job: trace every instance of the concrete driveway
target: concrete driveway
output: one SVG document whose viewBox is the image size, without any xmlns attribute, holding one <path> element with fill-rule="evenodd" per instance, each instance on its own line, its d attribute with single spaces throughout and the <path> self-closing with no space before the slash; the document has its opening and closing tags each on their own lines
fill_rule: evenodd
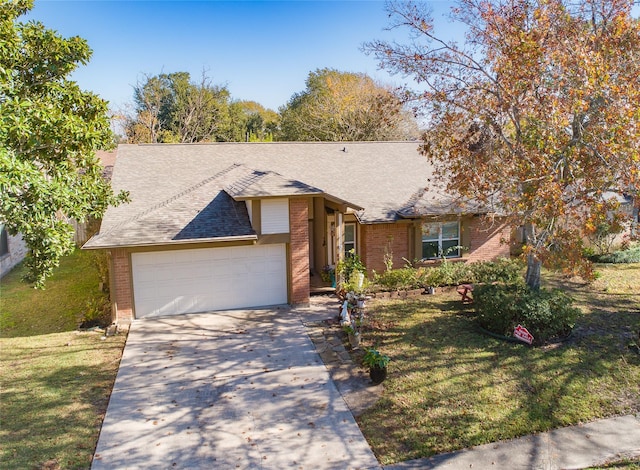
<svg viewBox="0 0 640 470">
<path fill-rule="evenodd" d="M 93 469 L 139 468 L 188 469 L 264 468 L 271 469 L 315 469 L 380 468 L 343 399 L 337 390 L 295 311 L 284 308 L 194 314 L 136 321 L 132 324 L 92 465 Z"/>
</svg>

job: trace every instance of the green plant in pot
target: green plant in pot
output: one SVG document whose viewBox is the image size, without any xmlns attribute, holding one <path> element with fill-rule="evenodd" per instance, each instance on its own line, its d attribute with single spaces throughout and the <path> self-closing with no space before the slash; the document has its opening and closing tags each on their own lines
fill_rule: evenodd
<svg viewBox="0 0 640 470">
<path fill-rule="evenodd" d="M 390 360 L 389 356 L 383 354 L 372 348 L 366 348 L 364 356 L 362 360 L 363 365 L 369 368 L 370 376 L 371 379 L 374 384 L 378 384 L 384 381 L 387 375 L 387 367 Z"/>
<path fill-rule="evenodd" d="M 332 282 L 335 278 L 335 270 L 332 266 L 328 265 L 324 266 L 321 272 L 321 279 L 325 282 Z"/>
<path fill-rule="evenodd" d="M 360 333 L 356 330 L 355 330 L 353 326 L 349 325 L 344 325 L 343 327 L 343 331 L 348 335 L 348 339 L 352 349 L 358 349 L 360 342 Z"/>
</svg>

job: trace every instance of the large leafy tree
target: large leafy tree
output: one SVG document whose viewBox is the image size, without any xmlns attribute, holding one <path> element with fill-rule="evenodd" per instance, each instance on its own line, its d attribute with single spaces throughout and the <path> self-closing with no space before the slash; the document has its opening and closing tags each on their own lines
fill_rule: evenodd
<svg viewBox="0 0 640 470">
<path fill-rule="evenodd" d="M 108 183 L 102 177 L 102 169 L 94 151 L 114 145 L 107 112 L 107 103 L 94 94 L 82 90 L 67 77 L 77 66 L 88 63 L 91 52 L 86 42 L 78 37 L 64 38 L 37 22 L 20 23 L 19 18 L 32 7 L 32 0 L 1 0 L 0 8 L 0 218 L 10 234 L 21 233 L 29 249 L 27 279 L 41 288 L 45 279 L 59 263 L 60 257 L 73 249 L 73 229 L 67 219 L 85 220 L 89 217 L 101 217 L 109 204 L 115 204 L 127 197 L 123 194 L 115 198 Z"/>
<path fill-rule="evenodd" d="M 309 74 L 305 90 L 292 96 L 288 103 L 280 109 L 281 119 L 279 140 L 300 141 L 362 141 L 385 140 L 403 140 L 414 138 L 418 135 L 417 125 L 411 113 L 404 109 L 403 105 L 390 89 L 377 84 L 366 74 L 343 72 L 332 69 L 319 69 Z"/>
<path fill-rule="evenodd" d="M 410 29 L 412 41 L 403 44 L 375 41 L 366 46 L 388 70 L 411 76 L 422 88 L 415 96 L 430 122 L 421 151 L 437 166 L 439 176 L 447 180 L 449 190 L 495 207 L 496 212 L 507 215 L 512 224 L 526 227 L 527 282 L 533 289 L 540 286 L 540 267 L 544 262 L 561 261 L 565 268 L 580 268 L 588 275 L 590 266 L 581 257 L 582 240 L 604 222 L 621 222 L 625 214 L 618 210 L 621 195 L 638 197 L 640 173 L 640 23 L 631 16 L 632 0 L 586 0 L 578 3 L 565 0 L 462 0 L 451 10 L 451 17 L 466 26 L 466 40 L 461 44 L 438 38 L 432 18 L 420 3 L 388 3 L 392 26 Z"/>
<path fill-rule="evenodd" d="M 274 135 L 279 130 L 279 116 L 275 111 L 265 108 L 260 104 L 254 101 L 234 100 L 229 104 L 229 118 L 230 124 L 228 128 L 221 136 L 223 141 L 236 142 L 258 142 L 273 141 Z"/>
<path fill-rule="evenodd" d="M 167 73 L 154 76 L 145 76 L 144 80 L 134 87 L 134 112 L 124 124 L 128 142 L 137 143 L 180 142 L 185 143 L 234 140 L 235 133 L 233 118 L 233 112 L 229 91 L 225 86 L 214 85 L 204 72 L 199 83 L 193 82 L 188 72 Z"/>
<path fill-rule="evenodd" d="M 273 140 L 274 135 L 278 132 L 280 124 L 280 116 L 273 110 L 265 108 L 260 104 L 254 101 L 240 101 L 236 103 L 240 108 L 243 116 L 245 117 L 244 126 L 245 139 L 251 141 L 269 141 Z"/>
</svg>

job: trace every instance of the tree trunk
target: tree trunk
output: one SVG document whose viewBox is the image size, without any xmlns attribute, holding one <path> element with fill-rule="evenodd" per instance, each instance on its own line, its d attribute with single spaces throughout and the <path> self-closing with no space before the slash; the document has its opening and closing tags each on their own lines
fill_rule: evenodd
<svg viewBox="0 0 640 470">
<path fill-rule="evenodd" d="M 525 279 L 526 283 L 531 290 L 539 290 L 541 282 L 541 262 L 534 254 L 530 253 L 527 257 L 527 269 Z"/>
</svg>

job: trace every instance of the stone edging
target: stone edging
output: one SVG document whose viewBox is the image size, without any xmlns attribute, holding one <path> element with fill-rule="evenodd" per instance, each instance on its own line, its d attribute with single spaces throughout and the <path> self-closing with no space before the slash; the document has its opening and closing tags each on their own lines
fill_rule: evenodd
<svg viewBox="0 0 640 470">
<path fill-rule="evenodd" d="M 372 384 L 367 372 L 352 361 L 351 355 L 345 347 L 343 340 L 343 333 L 338 322 L 320 321 L 322 322 L 302 322 L 308 334 L 339 392 L 343 397 L 354 417 L 358 416 L 376 403 L 382 395 L 384 388 L 383 384 L 376 385 Z"/>
</svg>

